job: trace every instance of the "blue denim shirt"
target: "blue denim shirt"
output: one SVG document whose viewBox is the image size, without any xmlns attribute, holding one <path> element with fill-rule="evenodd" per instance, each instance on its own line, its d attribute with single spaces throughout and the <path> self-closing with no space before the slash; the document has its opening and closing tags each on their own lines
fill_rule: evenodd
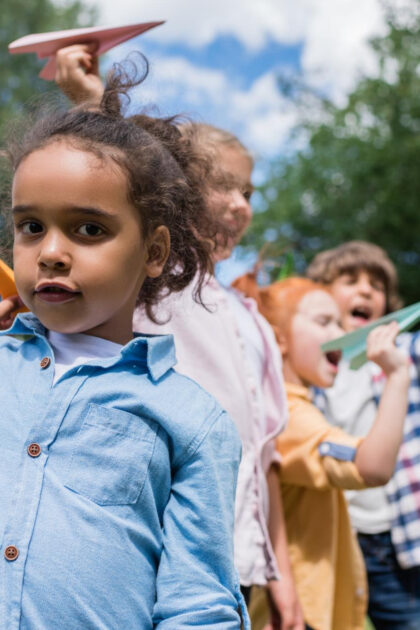
<svg viewBox="0 0 420 630">
<path fill-rule="evenodd" d="M 233 424 L 215 400 L 195 383 L 173 371 L 175 359 L 172 337 L 137 337 L 125 346 L 117 357 L 95 360 L 69 370 L 53 385 L 54 357 L 41 323 L 32 314 L 18 316 L 10 330 L 0 333 L 0 492 L 0 630 L 131 630 L 201 628 L 240 629 L 240 608 L 245 626 L 249 628 L 233 565 L 232 537 L 234 493 L 241 445 Z"/>
</svg>

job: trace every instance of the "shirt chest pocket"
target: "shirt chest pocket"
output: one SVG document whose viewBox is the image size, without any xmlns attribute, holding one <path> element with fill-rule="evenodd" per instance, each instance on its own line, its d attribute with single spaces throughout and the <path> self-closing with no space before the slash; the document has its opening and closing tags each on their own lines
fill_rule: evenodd
<svg viewBox="0 0 420 630">
<path fill-rule="evenodd" d="M 155 444 L 158 426 L 154 421 L 120 410 L 107 408 L 94 404 L 90 404 L 83 424 L 78 434 L 76 444 L 71 457 L 70 468 L 65 481 L 66 487 L 90 499 L 100 505 L 116 505 L 133 504 L 138 501 L 146 479 Z"/>
</svg>

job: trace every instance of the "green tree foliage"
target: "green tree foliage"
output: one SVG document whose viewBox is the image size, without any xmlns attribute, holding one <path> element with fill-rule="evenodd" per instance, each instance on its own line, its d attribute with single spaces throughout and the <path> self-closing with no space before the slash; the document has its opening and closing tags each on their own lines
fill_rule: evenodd
<svg viewBox="0 0 420 630">
<path fill-rule="evenodd" d="M 8 131 L 11 124 L 15 124 L 19 116 L 24 116 L 27 105 L 36 102 L 43 93 L 57 89 L 53 83 L 40 79 L 38 75 L 46 60 L 38 60 L 35 54 L 10 55 L 7 48 L 9 43 L 27 34 L 87 26 L 91 25 L 96 15 L 93 10 L 85 7 L 82 0 L 1 0 L 0 15 L 0 144 L 3 145 L 5 135 Z M 0 225 L 0 246 L 8 244 L 8 232 L 3 221 Z M 0 175 L 0 188 L 3 196 L 8 187 L 7 176 L 3 169 Z"/>
<path fill-rule="evenodd" d="M 92 10 L 85 8 L 81 0 L 71 0 L 56 2 L 49 0 L 2 0 L 0 15 L 0 124 L 7 124 L 9 118 L 22 110 L 25 104 L 35 96 L 55 88 L 54 84 L 40 79 L 38 75 L 46 60 L 38 60 L 36 54 L 10 55 L 7 47 L 10 42 L 31 33 L 44 32 L 91 25 L 94 14 Z"/>
<path fill-rule="evenodd" d="M 377 78 L 362 78 L 350 96 L 345 107 L 335 107 L 330 101 L 318 99 L 317 123 L 309 123 L 304 113 L 298 130 L 307 132 L 308 146 L 291 157 L 280 158 L 273 163 L 267 183 L 262 187 L 262 211 L 255 214 L 255 221 L 248 243 L 259 248 L 267 240 L 274 240 L 282 250 L 293 250 L 296 268 L 301 271 L 317 252 L 347 240 L 362 239 L 374 242 L 383 247 L 397 264 L 402 293 L 408 304 L 420 298 L 420 16 L 414 15 L 402 25 L 398 15 L 389 14 L 389 34 L 370 42 L 379 59 L 379 72 Z M 289 94 L 298 108 L 304 91 L 288 84 Z"/>
</svg>

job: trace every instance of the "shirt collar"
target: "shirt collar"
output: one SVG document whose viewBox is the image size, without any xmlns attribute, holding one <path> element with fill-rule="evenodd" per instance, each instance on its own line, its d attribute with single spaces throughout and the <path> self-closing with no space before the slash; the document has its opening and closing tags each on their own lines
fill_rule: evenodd
<svg viewBox="0 0 420 630">
<path fill-rule="evenodd" d="M 146 356 L 147 368 L 153 380 L 156 381 L 172 368 L 177 362 L 173 335 L 154 335 L 134 333 L 134 339 L 127 344 L 121 351 L 123 355 L 127 354 L 132 358 L 139 353 Z"/>
<path fill-rule="evenodd" d="M 110 366 L 122 360 L 137 361 L 146 364 L 149 373 L 153 381 L 158 380 L 176 364 L 176 356 L 173 335 L 150 335 L 134 333 L 134 338 L 122 348 L 120 354 L 109 359 L 98 359 L 97 364 L 106 367 Z M 0 331 L 0 336 L 5 335 L 22 336 L 35 335 L 45 337 L 47 332 L 46 328 L 40 322 L 33 313 L 26 313 L 17 315 L 12 325 L 9 329 Z M 94 361 L 89 361 L 90 365 Z"/>
<path fill-rule="evenodd" d="M 285 382 L 285 387 L 287 396 L 302 398 L 312 402 L 312 394 L 310 390 L 306 387 L 292 383 Z"/>
<path fill-rule="evenodd" d="M 36 316 L 31 313 L 26 313 L 22 314 L 18 314 L 14 320 L 11 327 L 9 329 L 0 331 L 0 336 L 7 335 L 36 335 L 36 334 L 44 336 L 46 335 L 46 329 L 37 318 Z"/>
</svg>

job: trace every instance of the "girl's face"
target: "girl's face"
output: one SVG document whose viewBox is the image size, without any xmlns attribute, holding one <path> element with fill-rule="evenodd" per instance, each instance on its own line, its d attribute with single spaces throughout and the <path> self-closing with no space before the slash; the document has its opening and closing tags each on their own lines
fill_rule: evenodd
<svg viewBox="0 0 420 630">
<path fill-rule="evenodd" d="M 350 332 L 368 324 L 383 316 L 386 309 L 386 290 L 383 281 L 375 275 L 364 270 L 361 270 L 354 273 L 345 273 L 340 275 L 331 283 L 330 288 L 331 292 L 339 307 L 341 312 L 343 327 L 346 332 Z"/>
<path fill-rule="evenodd" d="M 320 290 L 314 290 L 304 295 L 298 305 L 297 310 L 291 321 L 289 333 L 285 337 L 282 349 L 285 380 L 299 385 L 308 386 L 328 387 L 332 385 L 338 370 L 338 363 L 340 359 L 340 352 L 322 353 L 321 344 L 336 338 L 343 334 L 340 324 L 340 317 L 338 308 L 334 300 L 327 292 Z"/>
<path fill-rule="evenodd" d="M 14 256 L 15 281 L 23 302 L 40 320 L 46 328 L 63 333 L 87 333 L 119 343 L 126 343 L 132 336 L 132 316 L 138 294 L 146 277 L 160 275 L 166 257 L 161 264 L 156 260 L 149 262 L 149 247 L 156 235 L 145 241 L 138 212 L 128 200 L 126 176 L 111 159 L 100 160 L 91 153 L 72 147 L 63 140 L 58 140 L 28 155 L 17 168 L 13 184 Z"/>
<path fill-rule="evenodd" d="M 217 251 L 217 260 L 221 260 L 230 256 L 233 249 L 239 242 L 250 223 L 252 216 L 250 201 L 253 190 L 253 186 L 251 182 L 251 176 L 253 165 L 250 159 L 243 150 L 235 146 L 223 145 L 217 150 L 217 168 L 224 183 L 223 186 L 211 188 L 208 194 L 208 201 L 211 213 L 229 230 L 229 237 L 226 244 Z"/>
</svg>

